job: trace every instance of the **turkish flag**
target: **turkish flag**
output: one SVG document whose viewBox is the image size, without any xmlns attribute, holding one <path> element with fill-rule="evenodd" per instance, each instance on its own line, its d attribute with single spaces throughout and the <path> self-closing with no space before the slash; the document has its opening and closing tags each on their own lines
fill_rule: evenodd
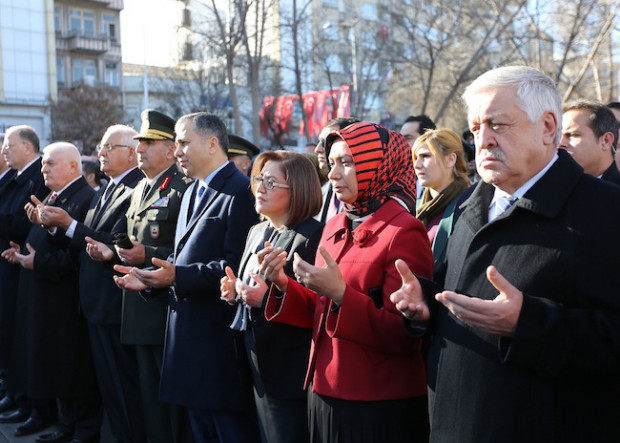
<svg viewBox="0 0 620 443">
<path fill-rule="evenodd" d="M 316 97 L 317 92 L 312 92 L 303 94 L 303 104 L 304 112 L 306 116 L 308 123 L 308 131 L 309 137 L 313 138 L 314 126 L 314 112 Z M 304 135 L 305 127 L 303 119 L 300 124 L 300 128 L 299 135 Z"/>
<path fill-rule="evenodd" d="M 262 108 L 260 114 L 260 131 L 264 136 L 267 140 L 269 137 L 269 133 L 270 123 L 273 122 L 274 116 L 273 107 L 274 101 L 274 97 L 265 97 L 263 103 Z"/>
</svg>

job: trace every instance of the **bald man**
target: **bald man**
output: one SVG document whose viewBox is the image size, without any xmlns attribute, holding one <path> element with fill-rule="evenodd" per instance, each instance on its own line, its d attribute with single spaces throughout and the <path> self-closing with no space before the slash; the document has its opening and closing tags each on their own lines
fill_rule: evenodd
<svg viewBox="0 0 620 443">
<path fill-rule="evenodd" d="M 134 349 L 121 343 L 121 305 L 122 293 L 112 280 L 113 271 L 108 264 L 92 260 L 86 252 L 86 237 L 111 245 L 115 232 L 127 233 L 127 220 L 125 216 L 131 200 L 133 189 L 145 175 L 137 168 L 136 141 L 132 138 L 138 134 L 134 129 L 123 125 L 113 125 L 106 130 L 97 149 L 101 170 L 111 178 L 106 187 L 98 192 L 98 197 L 83 222 L 68 215 L 67 211 L 51 208 L 42 215 L 45 224 L 66 230 L 65 236 L 71 239 L 71 246 L 80 251 L 79 283 L 80 287 L 80 308 L 86 317 L 97 377 L 105 411 L 108 417 L 112 434 L 116 441 L 137 443 L 146 442 L 140 397 L 138 374 Z"/>
<path fill-rule="evenodd" d="M 50 207 L 62 208 L 78 221 L 84 219 L 94 192 L 81 175 L 81 164 L 79 152 L 73 144 L 60 142 L 49 145 L 44 150 L 41 170 L 46 186 L 52 191 L 42 204 L 35 196 L 25 209 L 32 226 L 24 244 L 11 243 L 11 247 L 1 254 L 6 260 L 21 267 L 16 314 L 14 343 L 10 365 L 11 383 L 21 392 L 25 392 L 33 406 L 33 411 L 27 421 L 16 429 L 15 436 L 32 434 L 46 427 L 55 420 L 54 412 L 36 406 L 51 400 L 58 399 L 58 427 L 51 433 L 40 436 L 41 441 L 57 441 L 61 438 L 73 438 L 83 441 L 93 440 L 99 432 L 99 400 L 85 322 L 79 308 L 78 275 L 78 256 L 69 249 L 69 242 L 62 232 L 48 230 L 42 223 L 40 214 Z"/>
</svg>

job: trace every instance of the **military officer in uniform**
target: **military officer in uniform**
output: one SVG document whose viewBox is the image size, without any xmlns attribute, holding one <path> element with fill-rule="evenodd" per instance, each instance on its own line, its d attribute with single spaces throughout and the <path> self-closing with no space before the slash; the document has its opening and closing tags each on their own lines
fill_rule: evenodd
<svg viewBox="0 0 620 443">
<path fill-rule="evenodd" d="M 178 170 L 174 156 L 175 120 L 157 111 L 147 109 L 141 113 L 142 122 L 140 133 L 134 136 L 138 143 L 136 149 L 138 165 L 146 177 L 136 185 L 126 214 L 128 239 L 132 246 L 116 243 L 114 252 L 105 244 L 92 242 L 90 248 L 94 255 L 101 254 L 100 259 L 120 261 L 133 266 L 142 267 L 152 266 L 153 256 L 165 260 L 173 251 L 176 223 L 183 194 L 192 180 Z M 145 424 L 148 441 L 165 443 L 191 440 L 191 431 L 186 411 L 177 406 L 172 406 L 159 401 L 159 387 L 168 305 L 168 294 L 161 294 L 146 301 L 138 292 L 124 290 L 121 326 L 121 340 L 123 344 L 135 346 L 136 352 Z"/>
<path fill-rule="evenodd" d="M 258 147 L 249 141 L 237 135 L 230 134 L 228 135 L 229 143 L 229 147 L 227 151 L 228 159 L 233 162 L 238 169 L 245 175 L 249 176 L 249 171 L 252 165 L 252 159 L 261 151 Z"/>
</svg>

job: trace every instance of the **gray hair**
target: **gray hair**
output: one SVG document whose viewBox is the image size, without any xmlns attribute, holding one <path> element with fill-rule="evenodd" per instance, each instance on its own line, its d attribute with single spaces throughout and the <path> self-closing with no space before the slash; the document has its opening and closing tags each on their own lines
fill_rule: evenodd
<svg viewBox="0 0 620 443">
<path fill-rule="evenodd" d="M 138 141 L 132 138 L 138 134 L 136 130 L 129 126 L 120 124 L 116 124 L 107 128 L 102 139 L 114 133 L 121 133 L 121 143 L 131 147 L 136 148 L 138 144 Z"/>
<path fill-rule="evenodd" d="M 525 112 L 531 122 L 537 122 L 545 112 L 552 112 L 555 116 L 558 124 L 555 140 L 555 145 L 559 143 L 561 135 L 562 102 L 555 83 L 550 77 L 537 69 L 525 66 L 505 66 L 488 71 L 481 75 L 465 89 L 462 98 L 468 110 L 475 101 L 474 97 L 479 91 L 489 87 L 497 87 L 506 86 L 514 88 L 517 96 L 519 108 Z"/>
</svg>

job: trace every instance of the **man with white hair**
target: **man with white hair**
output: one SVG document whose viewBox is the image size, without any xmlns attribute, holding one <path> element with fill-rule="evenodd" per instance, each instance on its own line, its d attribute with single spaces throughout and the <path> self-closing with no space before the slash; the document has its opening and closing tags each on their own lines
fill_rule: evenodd
<svg viewBox="0 0 620 443">
<path fill-rule="evenodd" d="M 2 253 L 3 258 L 21 267 L 15 326 L 15 338 L 10 367 L 11 385 L 27 395 L 39 415 L 33 415 L 14 432 L 18 437 L 42 430 L 54 418 L 53 411 L 42 410 L 36 406 L 58 398 L 58 428 L 51 433 L 40 435 L 37 441 L 60 441 L 58 436 L 73 437 L 81 441 L 91 441 L 98 433 L 99 398 L 84 318 L 79 309 L 78 272 L 78 260 L 63 237 L 55 238 L 42 223 L 39 211 L 46 208 L 33 196 L 33 203 L 26 204 L 26 211 L 33 224 L 24 244 L 11 243 L 11 247 Z M 79 221 L 84 219 L 94 192 L 81 175 L 81 164 L 79 151 L 73 144 L 61 142 L 49 145 L 43 150 L 42 171 L 46 186 L 52 191 L 45 201 L 46 206 L 62 208 Z"/>
<path fill-rule="evenodd" d="M 620 441 L 620 430 L 617 425 L 620 391 L 620 276 L 616 270 L 620 238 L 613 234 L 620 223 L 620 188 L 586 174 L 565 150 L 556 150 L 560 135 L 561 101 L 553 80 L 536 69 L 521 66 L 497 68 L 480 76 L 465 91 L 469 125 L 475 137 L 477 170 L 483 180 L 463 204 L 448 245 L 446 277 L 438 286 L 416 279 L 401 260 L 396 262 L 404 284 L 390 298 L 411 321 L 417 332 L 427 327 L 433 334 L 428 356 L 428 383 L 432 442 L 549 442 Z"/>
</svg>

